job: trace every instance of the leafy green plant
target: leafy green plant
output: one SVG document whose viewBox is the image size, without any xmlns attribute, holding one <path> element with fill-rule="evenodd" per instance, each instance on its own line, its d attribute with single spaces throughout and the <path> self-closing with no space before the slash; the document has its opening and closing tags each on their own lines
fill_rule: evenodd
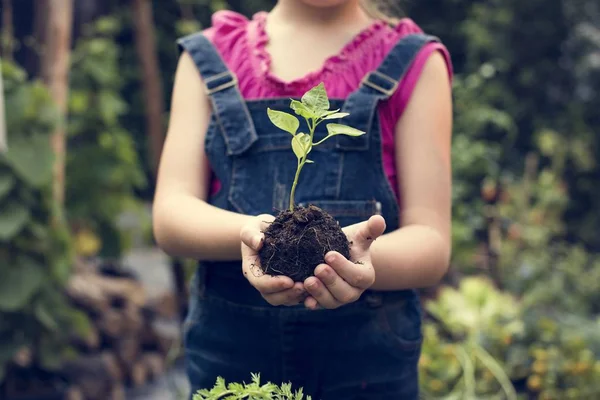
<svg viewBox="0 0 600 400">
<path fill-rule="evenodd" d="M 112 16 L 102 18 L 86 28 L 85 33 L 78 41 L 73 53 L 70 82 L 67 170 L 66 208 L 68 212 L 68 218 L 76 235 L 80 233 L 91 239 L 94 235 L 98 238 L 99 246 L 82 246 L 91 249 L 98 247 L 102 256 L 117 257 L 128 247 L 131 240 L 126 231 L 119 226 L 119 217 L 126 212 L 137 215 L 143 220 L 142 205 L 135 192 L 146 186 L 146 181 L 133 137 L 123 126 L 123 120 L 129 109 L 121 94 L 124 83 L 119 62 L 121 55 L 115 39 L 121 30 L 121 20 Z"/>
<path fill-rule="evenodd" d="M 521 310 L 516 300 L 509 295 L 498 291 L 489 280 L 481 277 L 469 277 L 462 280 L 458 289 L 447 287 L 443 289 L 436 300 L 427 302 L 426 309 L 436 322 L 427 326 L 425 330 L 426 335 L 421 366 L 422 370 L 421 381 L 426 398 L 436 398 L 436 396 L 445 395 L 444 399 L 471 399 L 487 397 L 502 399 L 517 399 L 516 391 L 511 381 L 509 362 L 500 362 L 507 355 L 507 349 L 514 339 L 523 335 L 524 326 L 520 316 Z"/>
<path fill-rule="evenodd" d="M 336 120 L 348 116 L 348 113 L 343 113 L 338 109 L 330 111 L 330 104 L 323 82 L 304 94 L 300 101 L 292 100 L 290 107 L 297 115 L 303 117 L 307 124 L 309 133 L 298 132 L 300 123 L 297 117 L 285 112 L 268 109 L 268 116 L 274 125 L 292 135 L 292 149 L 297 158 L 297 168 L 290 194 L 289 210 L 294 211 L 294 196 L 301 170 L 306 163 L 314 163 L 307 158 L 313 147 L 318 146 L 331 137 L 338 135 L 344 135 L 356 137 L 366 133 L 346 125 L 331 123 L 326 124 L 328 135 L 319 141 L 314 142 L 314 134 L 317 126 L 326 120 Z"/>
<path fill-rule="evenodd" d="M 600 388 L 598 384 L 600 377 L 600 318 L 591 319 L 571 314 L 562 314 L 556 313 L 550 316 L 547 311 L 533 309 L 525 312 L 524 319 L 526 329 L 524 337 L 514 345 L 525 345 L 528 350 L 527 374 L 525 384 L 528 392 L 542 399 L 590 399 L 600 397 Z"/>
<path fill-rule="evenodd" d="M 53 202 L 51 194 L 53 154 L 50 145 L 50 135 L 57 121 L 57 114 L 46 88 L 40 81 L 28 81 L 25 72 L 15 64 L 3 62 L 2 68 L 6 97 L 6 114 L 10 146 L 8 152 L 0 156 L 0 277 L 0 375 L 0 383 L 17 354 L 31 354 L 33 364 L 48 369 L 58 368 L 60 360 L 72 353 L 64 340 L 64 332 L 84 332 L 88 327 L 88 319 L 69 306 L 63 292 L 63 286 L 71 272 L 72 252 L 70 236 L 62 217 L 62 213 Z"/>
<path fill-rule="evenodd" d="M 250 383 L 231 383 L 227 384 L 223 378 L 219 377 L 216 382 L 215 386 L 211 389 L 206 389 L 200 390 L 193 396 L 193 400 L 293 400 L 311 400 L 310 396 L 304 396 L 302 388 L 293 392 L 291 384 L 285 383 L 279 386 L 269 382 L 261 385 L 260 380 L 260 374 L 251 374 L 252 379 Z"/>
<path fill-rule="evenodd" d="M 291 100 L 290 108 L 306 122 L 308 133 L 298 132 L 301 123 L 298 117 L 286 112 L 267 109 L 267 114 L 274 125 L 292 135 L 291 146 L 297 160 L 297 167 L 291 187 L 288 210 L 281 211 L 265 231 L 265 239 L 259 253 L 260 267 L 264 273 L 288 276 L 299 283 L 314 274 L 315 267 L 324 261 L 324 255 L 331 251 L 337 251 L 346 258 L 350 257 L 349 241 L 336 220 L 325 210 L 310 204 L 306 207 L 295 207 L 295 194 L 301 172 L 305 164 L 314 162 L 307 157 L 312 149 L 334 136 L 343 135 L 354 137 L 364 135 L 364 132 L 346 125 L 331 123 L 326 124 L 327 134 L 321 140 L 315 141 L 316 127 L 325 121 L 342 119 L 350 114 L 330 109 L 330 103 L 323 82 L 305 93 L 300 100 Z M 323 236 L 328 239 L 323 241 Z"/>
</svg>

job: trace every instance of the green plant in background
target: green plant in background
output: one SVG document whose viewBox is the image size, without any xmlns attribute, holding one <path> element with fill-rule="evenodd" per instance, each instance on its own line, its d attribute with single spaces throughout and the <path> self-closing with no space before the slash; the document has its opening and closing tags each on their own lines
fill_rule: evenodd
<svg viewBox="0 0 600 400">
<path fill-rule="evenodd" d="M 50 146 L 50 135 L 57 120 L 55 110 L 45 86 L 37 81 L 27 82 L 25 73 L 16 65 L 4 62 L 2 67 L 6 98 L 6 114 L 10 145 L 7 153 L 0 156 L 0 277 L 0 372 L 1 383 L 7 367 L 18 355 L 32 355 L 30 362 L 49 370 L 59 367 L 60 360 L 72 353 L 64 340 L 64 332 L 84 332 L 89 327 L 87 317 L 69 307 L 63 292 L 63 287 L 71 271 L 72 254 L 69 233 L 61 218 L 61 213 L 52 202 L 51 192 L 53 155 Z"/>
<path fill-rule="evenodd" d="M 516 399 L 516 392 L 511 381 L 510 368 L 510 360 L 505 359 L 509 348 L 515 337 L 523 335 L 524 327 L 520 317 L 521 310 L 516 300 L 509 295 L 498 291 L 489 280 L 482 277 L 470 277 L 462 280 L 458 289 L 447 287 L 442 290 L 436 300 L 429 301 L 426 306 L 427 312 L 437 322 L 426 325 L 425 332 L 425 341 L 421 363 L 421 382 L 425 395 L 431 398 L 443 395 L 445 399 L 479 399 L 485 396 L 500 399 Z"/>
<path fill-rule="evenodd" d="M 260 374 L 251 374 L 252 379 L 250 383 L 231 383 L 227 384 L 223 378 L 218 378 L 213 388 L 200 390 L 193 396 L 193 400 L 240 400 L 244 399 L 251 400 L 311 400 L 310 396 L 304 396 L 302 388 L 294 392 L 290 384 L 283 384 L 278 386 L 269 382 L 261 385 L 260 380 Z"/>
<path fill-rule="evenodd" d="M 338 135 L 345 135 L 353 137 L 362 136 L 364 132 L 346 125 L 331 123 L 326 125 L 328 135 L 314 143 L 314 135 L 317 126 L 327 120 L 337 120 L 350 115 L 346 113 L 341 113 L 339 109 L 330 110 L 330 104 L 323 82 L 306 92 L 302 97 L 301 101 L 291 100 L 291 109 L 299 116 L 304 118 L 308 127 L 309 133 L 297 133 L 300 123 L 297 117 L 285 112 L 268 109 L 267 112 L 272 124 L 292 135 L 292 149 L 298 160 L 297 168 L 290 194 L 289 211 L 294 211 L 294 196 L 301 170 L 306 163 L 314 163 L 307 157 L 313 147 L 319 145 L 331 137 Z"/>
<path fill-rule="evenodd" d="M 482 239 L 487 229 L 485 214 L 485 203 L 496 194 L 486 185 L 482 194 L 482 182 L 497 180 L 501 172 L 503 155 L 507 148 L 511 147 L 516 134 L 513 120 L 509 114 L 488 103 L 479 101 L 479 93 L 491 83 L 495 71 L 491 65 L 484 65 L 474 74 L 455 77 L 453 89 L 455 114 L 454 123 L 454 137 L 452 145 L 453 183 L 453 262 L 461 267 L 461 272 L 480 272 L 470 269 L 474 262 L 474 258 L 481 250 Z"/>
<path fill-rule="evenodd" d="M 586 250 L 583 245 L 570 243 L 566 235 L 567 229 L 564 215 L 569 203 L 567 183 L 564 177 L 566 154 L 572 151 L 580 151 L 582 162 L 591 154 L 550 131 L 541 131 L 537 137 L 539 152 L 530 154 L 526 159 L 525 168 L 522 179 L 505 181 L 502 186 L 499 202 L 490 210 L 502 226 L 497 236 L 501 251 L 498 264 L 504 286 L 513 292 L 524 297 L 525 307 L 542 307 L 550 311 L 572 313 L 582 316 L 595 315 L 600 311 L 600 257 Z"/>
<path fill-rule="evenodd" d="M 524 337 L 518 345 L 528 347 L 528 372 L 524 383 L 527 391 L 538 398 L 547 400 L 554 399 L 558 400 L 569 399 L 577 400 L 582 399 L 595 399 L 600 397 L 600 358 L 600 319 L 585 319 L 572 315 L 553 315 L 537 310 L 530 310 L 525 313 L 524 318 L 526 329 Z"/>
<path fill-rule="evenodd" d="M 73 52 L 70 84 L 67 174 L 66 206 L 68 217 L 76 234 L 87 235 L 88 240 L 77 240 L 83 246 L 82 252 L 92 252 L 97 247 L 103 256 L 117 257 L 128 247 L 131 240 L 126 230 L 119 228 L 118 219 L 126 212 L 137 215 L 143 220 L 141 202 L 136 196 L 136 190 L 144 187 L 146 181 L 132 136 L 122 126 L 122 119 L 129 110 L 120 93 L 124 84 L 119 67 L 120 49 L 115 43 L 115 37 L 121 30 L 120 19 L 113 17 L 98 19 L 95 24 L 87 27 L 86 33 L 78 42 Z M 94 234 L 97 238 L 98 244 L 94 244 Z"/>
</svg>

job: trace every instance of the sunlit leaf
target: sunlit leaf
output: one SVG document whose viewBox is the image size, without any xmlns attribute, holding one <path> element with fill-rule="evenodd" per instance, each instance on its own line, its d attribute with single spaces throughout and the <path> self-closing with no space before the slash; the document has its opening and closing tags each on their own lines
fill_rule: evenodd
<svg viewBox="0 0 600 400">
<path fill-rule="evenodd" d="M 321 82 L 318 86 L 314 87 L 303 95 L 301 100 L 308 108 L 314 112 L 319 113 L 319 115 L 329 110 L 330 105 L 324 84 Z"/>
<path fill-rule="evenodd" d="M 309 135 L 302 133 L 298 133 L 292 140 L 292 148 L 294 152 L 298 159 L 301 159 L 309 153 L 311 149 L 311 141 Z"/>
<path fill-rule="evenodd" d="M 306 105 L 301 102 L 296 100 L 292 100 L 291 103 L 290 107 L 296 114 L 301 116 L 307 119 L 309 119 L 317 117 L 318 115 L 311 111 Z"/>
<path fill-rule="evenodd" d="M 341 113 L 337 112 L 335 113 L 329 114 L 322 118 L 325 120 L 340 119 L 345 117 L 349 115 L 349 113 Z"/>
<path fill-rule="evenodd" d="M 295 135 L 299 127 L 299 120 L 294 116 L 285 112 L 278 111 L 268 108 L 267 111 L 269 117 L 272 123 L 279 128 L 293 135 Z"/>
<path fill-rule="evenodd" d="M 366 133 L 362 131 L 345 125 L 331 123 L 327 124 L 327 128 L 329 136 L 340 135 L 345 135 L 355 137 L 365 134 Z"/>
</svg>

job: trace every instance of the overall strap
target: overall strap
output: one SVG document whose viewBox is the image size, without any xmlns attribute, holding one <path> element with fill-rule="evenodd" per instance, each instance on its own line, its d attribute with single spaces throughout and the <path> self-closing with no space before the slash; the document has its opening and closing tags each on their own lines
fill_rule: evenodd
<svg viewBox="0 0 600 400">
<path fill-rule="evenodd" d="M 244 100 L 239 90 L 237 77 L 226 65 L 217 50 L 207 37 L 200 32 L 180 38 L 177 42 L 180 51 L 188 51 L 199 71 L 205 86 L 206 93 L 210 98 L 217 121 L 222 130 L 227 147 L 228 155 L 239 155 L 248 149 L 258 138 L 255 129 Z"/>
<path fill-rule="evenodd" d="M 397 89 L 400 82 L 403 78 L 421 49 L 430 42 L 439 41 L 436 37 L 423 34 L 412 34 L 404 37 L 394 46 L 377 69 L 368 73 L 364 76 L 358 89 L 349 96 L 345 103 L 342 111 L 350 114 L 343 123 L 364 131 L 369 132 L 379 101 L 387 99 L 393 95 Z M 355 138 L 339 137 L 338 147 L 350 150 L 366 150 L 369 145 L 368 134 Z"/>
</svg>

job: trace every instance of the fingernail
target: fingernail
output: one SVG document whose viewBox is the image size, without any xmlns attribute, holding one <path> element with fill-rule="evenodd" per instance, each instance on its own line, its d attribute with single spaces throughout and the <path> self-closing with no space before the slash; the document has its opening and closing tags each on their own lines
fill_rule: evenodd
<svg viewBox="0 0 600 400">
<path fill-rule="evenodd" d="M 262 239 L 262 237 L 257 237 L 259 236 L 255 237 L 253 243 L 254 241 L 254 249 L 258 249 L 259 245 L 260 246 Z"/>
<path fill-rule="evenodd" d="M 331 274 L 331 272 L 329 268 L 322 268 L 319 272 L 318 270 L 318 275 L 326 278 L 330 276 Z"/>
<path fill-rule="evenodd" d="M 295 282 L 291 281 L 285 277 L 280 277 L 279 279 L 282 281 L 285 288 L 291 288 L 293 287 L 294 283 Z"/>
<path fill-rule="evenodd" d="M 327 263 L 331 263 L 334 262 L 336 257 L 335 254 L 336 253 L 329 253 L 325 256 L 325 260 Z"/>
<path fill-rule="evenodd" d="M 311 281 L 305 286 L 308 288 L 315 288 L 317 286 L 317 282 L 314 280 L 312 281 Z"/>
</svg>

